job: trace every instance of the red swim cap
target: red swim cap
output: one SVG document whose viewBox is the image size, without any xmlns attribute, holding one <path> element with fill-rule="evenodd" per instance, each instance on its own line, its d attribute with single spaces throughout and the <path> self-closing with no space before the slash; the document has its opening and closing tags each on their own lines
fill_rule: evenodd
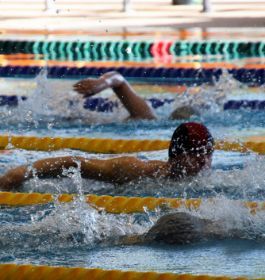
<svg viewBox="0 0 265 280">
<path fill-rule="evenodd" d="M 173 133 L 169 149 L 169 158 L 173 158 L 178 155 L 185 153 L 200 154 L 208 154 L 213 152 L 214 148 L 214 141 L 212 136 L 208 129 L 202 124 L 193 122 L 187 122 L 189 123 L 184 123 L 179 126 Z"/>
</svg>

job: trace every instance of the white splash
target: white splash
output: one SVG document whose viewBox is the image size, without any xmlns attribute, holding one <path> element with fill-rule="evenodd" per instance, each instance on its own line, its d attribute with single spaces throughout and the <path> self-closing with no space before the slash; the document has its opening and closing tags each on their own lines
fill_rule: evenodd
<svg viewBox="0 0 265 280">
<path fill-rule="evenodd" d="M 108 214 L 99 209 L 95 209 L 85 202 L 81 201 L 77 198 L 73 203 L 61 204 L 57 204 L 55 208 L 49 213 L 46 211 L 38 211 L 31 215 L 31 222 L 26 223 L 19 225 L 6 225 L 2 226 L 2 233 L 0 238 L 0 242 L 3 246 L 13 244 L 20 242 L 20 246 L 35 246 L 39 247 L 54 246 L 72 247 L 73 246 L 86 245 L 93 248 L 97 243 L 106 244 L 114 244 L 121 236 L 136 234 L 142 234 L 146 229 L 148 222 L 140 224 L 136 222 L 133 216 L 127 215 L 116 215 Z"/>
</svg>

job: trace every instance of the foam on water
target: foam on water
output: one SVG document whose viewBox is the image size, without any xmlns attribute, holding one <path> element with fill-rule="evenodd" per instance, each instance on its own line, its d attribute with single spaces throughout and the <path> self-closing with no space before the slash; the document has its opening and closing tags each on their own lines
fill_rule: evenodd
<svg viewBox="0 0 265 280">
<path fill-rule="evenodd" d="M 47 78 L 47 70 L 43 69 L 33 82 L 36 83 L 36 88 L 30 89 L 31 93 L 27 95 L 29 97 L 25 100 L 19 99 L 18 107 L 12 108 L 5 106 L 1 109 L 1 118 L 5 120 L 6 123 L 16 125 L 30 125 L 36 128 L 45 125 L 49 128 L 55 126 L 59 126 L 59 122 L 68 123 L 72 125 L 97 123 L 100 122 L 104 123 L 110 121 L 109 119 L 110 113 L 94 112 L 87 110 L 83 108 L 84 101 L 82 96 L 73 91 L 72 87 L 62 87 L 58 86 Z M 118 121 L 128 116 L 123 108 L 116 110 L 114 119 Z M 17 94 L 19 97 L 19 88 L 17 88 L 18 93 Z"/>
<path fill-rule="evenodd" d="M 119 238 L 126 235 L 142 234 L 146 229 L 147 225 L 151 224 L 148 219 L 144 219 L 140 222 L 136 222 L 134 215 L 113 215 L 105 213 L 104 211 L 93 208 L 88 204 L 77 199 L 75 202 L 67 204 L 56 204 L 54 208 L 37 211 L 30 214 L 30 221 L 18 224 L 10 223 L 2 224 L 2 233 L 0 239 L 1 247 L 11 246 L 27 248 L 31 247 L 49 250 L 54 247 L 71 247 L 85 245 L 92 249 L 97 244 L 107 245 L 108 244 L 117 244 Z"/>
<path fill-rule="evenodd" d="M 196 110 L 200 115 L 204 115 L 205 113 L 210 114 L 217 113 L 223 111 L 223 106 L 227 98 L 228 94 L 233 90 L 237 89 L 241 87 L 240 83 L 235 80 L 226 72 L 224 72 L 218 81 L 215 82 L 214 86 L 201 85 L 194 93 L 194 88 L 188 88 L 183 94 L 177 95 L 174 103 L 173 108 L 178 108 L 182 106 L 190 106 Z"/>
</svg>

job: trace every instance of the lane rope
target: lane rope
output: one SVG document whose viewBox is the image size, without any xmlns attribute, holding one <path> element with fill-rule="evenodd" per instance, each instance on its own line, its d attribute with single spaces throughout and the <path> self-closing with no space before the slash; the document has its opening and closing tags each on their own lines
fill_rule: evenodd
<svg viewBox="0 0 265 280">
<path fill-rule="evenodd" d="M 87 60 L 91 61 L 98 60 L 133 60 L 146 59 L 154 57 L 162 57 L 171 55 L 175 56 L 192 55 L 235 55 L 239 58 L 244 57 L 258 56 L 265 57 L 265 42 L 261 41 L 202 41 L 172 41 L 168 40 L 154 41 L 132 41 L 128 40 L 110 41 L 36 41 L 0 40 L 0 54 L 7 54 L 21 53 L 28 54 L 43 54 L 48 59 L 83 60 Z"/>
<path fill-rule="evenodd" d="M 120 196 L 98 195 L 88 194 L 90 195 L 85 195 L 85 202 L 99 209 L 104 209 L 106 212 L 114 214 L 123 214 L 142 213 L 146 211 L 153 211 L 160 207 L 165 207 L 175 209 L 182 207 L 189 209 L 199 209 L 203 202 L 207 202 L 216 203 L 213 198 L 203 200 L 199 198 L 195 199 L 167 198 L 163 197 L 159 198 L 151 197 L 130 197 Z M 4 192 L 0 192 L 0 205 L 7 206 L 17 206 L 15 207 L 34 205 L 51 203 L 55 202 L 64 203 L 69 203 L 73 201 L 77 198 L 77 194 L 61 194 L 59 195 L 47 193 L 24 193 Z M 257 211 L 265 211 L 265 202 L 233 200 L 236 203 L 238 203 L 247 208 L 254 214 Z"/>
<path fill-rule="evenodd" d="M 84 99 L 83 108 L 87 110 L 99 112 L 113 112 L 115 109 L 120 107 L 120 103 L 116 100 L 114 101 L 107 98 L 98 97 L 94 98 L 90 97 Z M 229 100 L 224 103 L 223 108 L 225 110 L 237 110 L 242 109 L 261 110 L 265 110 L 265 100 Z M 9 106 L 11 107 L 18 106 L 20 101 L 24 101 L 28 99 L 28 96 L 6 95 L 0 95 L 0 106 Z M 172 104 L 175 100 L 174 98 L 159 98 L 151 97 L 153 98 L 148 98 L 144 99 L 152 106 L 152 108 L 156 109 L 167 104 Z M 69 100 L 69 107 L 73 106 L 72 105 L 71 100 Z"/>
<path fill-rule="evenodd" d="M 169 145 L 169 140 L 156 140 L 112 139 L 99 138 L 97 139 L 81 137 L 64 137 L 47 137 L 25 136 L 16 136 L 0 135 L 0 149 L 12 149 L 16 148 L 28 150 L 43 151 L 52 151 L 62 149 L 73 149 L 93 153 L 105 153 L 109 154 L 130 153 L 159 150 L 168 149 Z M 215 149 L 219 150 L 241 152 L 255 152 L 259 154 L 265 154 L 265 137 L 246 137 L 242 142 L 234 141 L 216 140 Z"/>
<path fill-rule="evenodd" d="M 48 74 L 48 78 L 75 79 L 80 79 L 90 77 L 96 77 L 110 71 L 116 71 L 123 75 L 127 80 L 136 80 L 139 82 L 154 82 L 162 84 L 168 84 L 189 85 L 193 86 L 200 85 L 204 83 L 213 84 L 220 79 L 223 73 L 223 68 L 175 68 L 153 67 L 75 67 L 58 67 L 54 66 L 52 67 L 47 67 Z M 252 68 L 234 68 L 226 70 L 235 79 L 250 86 L 262 86 L 265 82 L 265 69 L 263 68 L 258 69 Z M 41 66 L 4 66 L 0 68 L 0 77 L 27 78 L 35 77 L 41 72 L 42 68 Z"/>
<path fill-rule="evenodd" d="M 41 280 L 51 279 L 62 280 L 73 280 L 71 279 L 79 280 L 83 280 L 87 279 L 92 280 L 160 280 L 231 280 L 229 279 L 238 280 L 245 280 L 248 278 L 241 277 L 233 278 L 235 277 L 221 276 L 195 275 L 185 274 L 162 273 L 152 272 L 125 271 L 115 270 L 105 270 L 97 268 L 64 267 L 42 266 L 37 266 L 28 264 L 24 265 L 10 264 L 0 264 L 0 279 L 7 280 L 11 279 L 30 280 L 36 279 Z"/>
</svg>

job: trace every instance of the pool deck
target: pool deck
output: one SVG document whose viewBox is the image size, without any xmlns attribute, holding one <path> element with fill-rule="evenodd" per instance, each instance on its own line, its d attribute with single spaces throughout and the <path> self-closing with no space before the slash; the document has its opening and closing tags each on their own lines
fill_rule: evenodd
<svg viewBox="0 0 265 280">
<path fill-rule="evenodd" d="M 103 30 L 111 32 L 125 28 L 133 28 L 136 30 L 139 28 L 161 27 L 184 28 L 221 28 L 239 28 L 246 27 L 265 28 L 265 1 L 257 0 L 251 1 L 213 1 L 211 13 L 201 13 L 202 5 L 183 5 L 175 6 L 171 5 L 169 1 L 153 0 L 155 1 L 136 1 L 132 6 L 129 12 L 123 12 L 121 1 L 113 0 L 98 3 L 94 0 L 88 1 L 71 1 L 61 5 L 54 4 L 54 7 L 48 11 L 44 11 L 45 7 L 36 4 L 31 0 L 27 0 L 27 2 L 32 2 L 32 5 L 26 4 L 22 1 L 5 1 L 0 3 L 0 31 L 2 34 L 13 33 L 42 33 L 67 34 L 71 33 L 76 34 L 86 34 L 92 31 Z M 18 3 L 12 6 L 13 2 Z"/>
</svg>

